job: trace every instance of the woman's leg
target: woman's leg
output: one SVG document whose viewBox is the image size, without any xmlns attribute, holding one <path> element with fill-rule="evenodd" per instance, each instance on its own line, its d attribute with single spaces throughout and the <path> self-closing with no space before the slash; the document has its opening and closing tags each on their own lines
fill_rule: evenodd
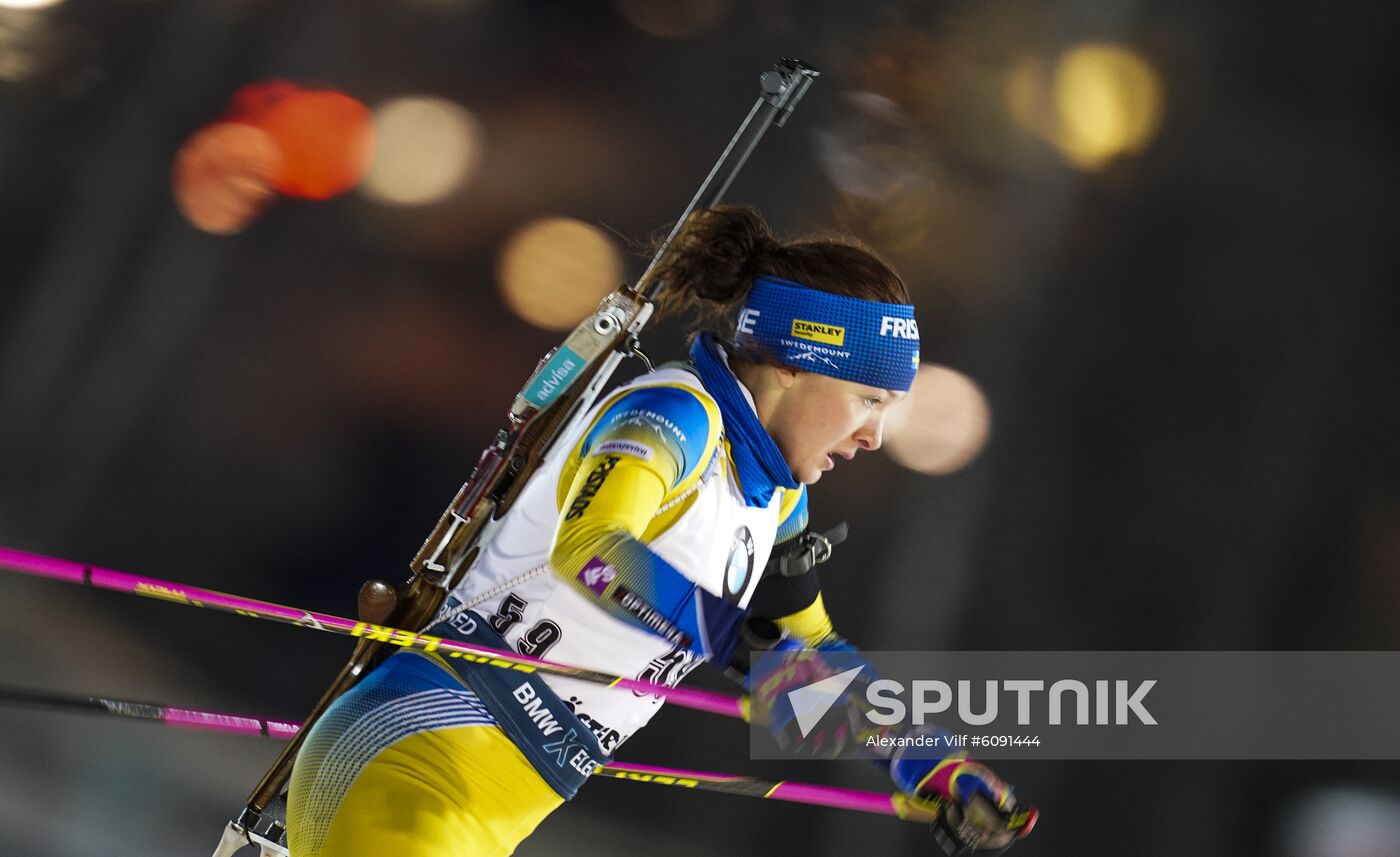
<svg viewBox="0 0 1400 857">
<path fill-rule="evenodd" d="M 507 855 L 562 801 L 500 729 L 477 697 L 446 667 L 419 653 L 403 652 L 392 657 L 356 687 L 336 701 L 311 730 L 293 768 L 288 807 L 288 838 L 292 857 L 349 857 L 393 855 L 404 857 L 458 857 L 465 855 Z"/>
<path fill-rule="evenodd" d="M 381 751 L 356 779 L 331 823 L 317 855 L 302 855 L 293 843 L 291 857 L 383 857 L 507 857 L 562 800 L 536 773 L 515 745 L 496 726 L 466 726 L 414 734 Z"/>
</svg>

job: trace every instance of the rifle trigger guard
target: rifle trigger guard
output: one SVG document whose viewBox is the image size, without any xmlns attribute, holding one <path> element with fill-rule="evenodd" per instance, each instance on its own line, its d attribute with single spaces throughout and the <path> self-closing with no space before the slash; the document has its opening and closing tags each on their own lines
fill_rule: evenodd
<svg viewBox="0 0 1400 857">
<path fill-rule="evenodd" d="M 641 350 L 638 337 L 634 334 L 629 334 L 619 346 L 619 351 L 625 356 L 639 358 L 644 363 L 648 373 L 653 373 L 655 370 L 652 362 L 646 353 Z"/>
</svg>

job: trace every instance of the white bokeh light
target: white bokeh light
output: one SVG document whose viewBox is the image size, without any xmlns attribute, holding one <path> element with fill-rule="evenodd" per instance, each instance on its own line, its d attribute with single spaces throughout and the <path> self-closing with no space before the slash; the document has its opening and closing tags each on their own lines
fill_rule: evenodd
<svg viewBox="0 0 1400 857">
<path fill-rule="evenodd" d="M 984 449 L 990 430 L 990 407 L 981 389 L 966 375 L 944 366 L 926 363 L 921 366 L 908 396 L 891 410 L 885 424 L 884 445 L 893 460 L 907 468 L 930 475 L 942 475 L 954 472 L 969 464 Z"/>
<path fill-rule="evenodd" d="M 467 110 L 449 100 L 432 97 L 406 97 L 386 102 L 374 111 L 376 145 L 374 161 L 360 189 L 369 198 L 392 205 L 425 205 L 443 200 L 464 185 L 475 172 L 481 157 L 482 138 L 479 123 Z"/>
</svg>

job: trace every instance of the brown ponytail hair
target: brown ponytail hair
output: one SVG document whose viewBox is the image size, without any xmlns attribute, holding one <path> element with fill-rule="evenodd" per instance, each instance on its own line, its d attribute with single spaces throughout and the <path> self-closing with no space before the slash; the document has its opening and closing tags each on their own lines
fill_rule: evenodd
<svg viewBox="0 0 1400 857">
<path fill-rule="evenodd" d="M 697 314 L 689 330 L 710 330 L 732 339 L 734 320 L 756 277 L 767 275 L 799 283 L 807 287 L 836 294 L 882 302 L 913 303 L 902 279 L 867 247 L 850 237 L 813 236 L 786 243 L 778 241 L 763 218 L 752 208 L 726 205 L 695 211 L 673 243 L 668 257 L 654 274 L 667 284 L 658 301 L 658 315 L 662 317 L 689 309 Z"/>
</svg>

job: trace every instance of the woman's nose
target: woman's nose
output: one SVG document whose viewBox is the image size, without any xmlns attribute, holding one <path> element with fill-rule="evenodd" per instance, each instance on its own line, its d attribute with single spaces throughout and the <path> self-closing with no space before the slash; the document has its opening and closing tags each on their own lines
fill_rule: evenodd
<svg viewBox="0 0 1400 857">
<path fill-rule="evenodd" d="M 882 444 L 884 414 L 881 413 L 861 426 L 854 438 L 861 448 L 868 450 L 878 450 Z"/>
</svg>

